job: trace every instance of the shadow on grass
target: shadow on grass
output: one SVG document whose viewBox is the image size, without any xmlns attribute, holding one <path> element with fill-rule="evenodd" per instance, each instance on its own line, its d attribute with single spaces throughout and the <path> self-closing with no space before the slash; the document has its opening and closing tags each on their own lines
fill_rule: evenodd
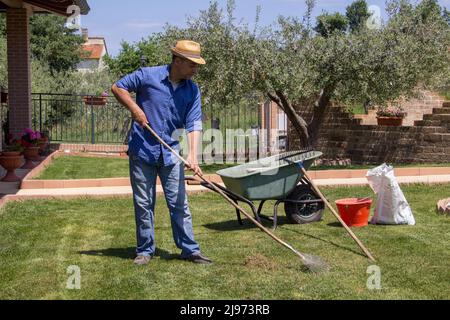
<svg viewBox="0 0 450 320">
<path fill-rule="evenodd" d="M 226 231 L 245 230 L 258 228 L 248 219 L 243 219 L 243 225 L 240 225 L 237 220 L 231 220 L 208 224 L 202 225 L 207 228 L 219 231 Z M 331 245 L 338 248 L 349 251 L 361 256 L 365 257 L 365 255 L 360 252 L 353 249 L 349 247 L 341 245 L 331 241 L 314 236 L 310 234 L 295 230 L 289 229 L 285 229 L 285 230 L 296 233 L 300 235 L 305 236 L 312 239 L 321 241 Z M 277 226 L 281 226 L 285 224 L 294 225 L 287 220 L 287 218 L 282 216 L 278 218 Z M 272 223 L 266 220 L 267 219 L 262 219 L 263 225 L 271 231 Z M 328 226 L 337 227 L 342 227 L 339 222 L 328 223 Z M 346 231 L 342 228 L 344 233 Z"/>
<path fill-rule="evenodd" d="M 342 224 L 339 222 L 334 222 L 326 224 L 331 227 L 336 227 L 336 228 L 338 227 L 343 228 Z"/>
<path fill-rule="evenodd" d="M 112 257 L 130 260 L 134 259 L 136 256 L 136 247 L 129 247 L 127 248 L 113 248 L 101 249 L 84 251 L 80 251 L 77 253 L 84 255 L 100 256 L 107 257 Z M 155 256 L 159 257 L 164 260 L 171 260 L 180 259 L 180 254 L 173 254 L 163 249 L 157 248 L 155 254 Z"/>
<path fill-rule="evenodd" d="M 244 230 L 258 228 L 255 224 L 248 219 L 242 219 L 244 225 L 240 225 L 236 218 L 235 220 L 230 220 L 213 223 L 205 224 L 203 226 L 209 229 L 220 231 L 227 231 Z M 278 217 L 277 226 L 281 226 L 285 224 L 291 224 L 286 217 Z M 273 223 L 269 220 L 261 218 L 261 221 L 264 226 L 272 231 Z"/>
<path fill-rule="evenodd" d="M 288 231 L 289 231 L 308 237 L 312 239 L 321 241 L 334 246 L 338 248 L 346 250 L 354 253 L 361 256 L 365 257 L 365 255 L 364 254 L 349 247 L 338 244 L 331 241 L 314 236 L 313 235 L 302 232 L 297 231 L 288 229 Z"/>
</svg>

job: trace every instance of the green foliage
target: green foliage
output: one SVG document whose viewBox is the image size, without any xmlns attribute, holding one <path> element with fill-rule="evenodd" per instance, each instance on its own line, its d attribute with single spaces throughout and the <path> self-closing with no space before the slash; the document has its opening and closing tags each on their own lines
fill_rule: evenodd
<svg viewBox="0 0 450 320">
<path fill-rule="evenodd" d="M 426 21 L 428 19 L 432 19 L 434 18 L 441 13 L 441 8 L 439 5 L 437 0 L 424 0 L 419 3 L 419 4 L 416 9 L 419 13 L 422 20 L 422 21 Z"/>
<path fill-rule="evenodd" d="M 351 5 L 346 8 L 346 15 L 349 25 L 350 31 L 353 32 L 357 31 L 364 27 L 367 20 L 370 16 L 368 9 L 367 2 L 364 0 L 356 0 Z"/>
<path fill-rule="evenodd" d="M 438 13 L 431 13 L 434 17 L 423 21 L 420 13 L 403 1 L 399 4 L 390 1 L 390 20 L 378 30 L 363 29 L 357 33 L 345 34 L 341 32 L 331 34 L 327 37 L 305 37 L 302 31 L 305 27 L 296 19 L 282 19 L 277 28 L 269 30 L 262 38 L 267 40 L 257 42 L 257 54 L 255 58 L 259 77 L 255 80 L 262 91 L 281 90 L 294 102 L 310 101 L 324 88 L 331 88 L 333 100 L 343 103 L 363 103 L 367 101 L 378 104 L 395 99 L 402 95 L 411 96 L 418 85 L 432 88 L 440 86 L 450 78 L 450 68 L 448 48 L 450 44 L 450 36 L 449 27 Z"/>
<path fill-rule="evenodd" d="M 138 67 L 140 54 L 144 48 L 150 48 L 149 58 L 156 52 L 155 64 L 165 62 L 170 58 L 169 48 L 179 39 L 192 39 L 201 43 L 207 64 L 201 68 L 195 80 L 201 85 L 205 104 L 222 106 L 233 105 L 249 97 L 253 99 L 277 90 L 283 91 L 291 102 L 300 104 L 317 96 L 324 87 L 332 88 L 333 99 L 342 103 L 363 104 L 369 101 L 373 104 L 392 100 L 402 95 L 412 95 L 417 85 L 433 87 L 441 84 L 449 75 L 449 58 L 446 48 L 450 46 L 448 23 L 435 10 L 427 10 L 429 19 L 422 19 L 423 10 L 420 4 L 416 9 L 407 0 L 389 1 L 388 6 L 389 21 L 377 31 L 363 28 L 357 33 L 345 33 L 347 22 L 354 31 L 367 15 L 367 6 L 364 1 L 357 1 L 347 8 L 347 18 L 338 14 L 324 14 L 318 18 L 318 30 L 322 37 L 310 34 L 308 13 L 303 20 L 292 17 L 280 17 L 275 25 L 265 28 L 256 27 L 254 31 L 250 31 L 247 25 L 237 20 L 234 15 L 234 1 L 229 0 L 225 11 L 220 7 L 217 1 L 211 1 L 210 6 L 196 17 L 188 17 L 185 29 L 168 25 L 163 33 L 151 37 L 134 45 L 124 45 L 124 51 L 110 68 L 121 74 L 130 72 Z M 315 1 L 307 1 L 311 10 Z"/>
<path fill-rule="evenodd" d="M 121 43 L 122 48 L 118 56 L 114 58 L 112 57 L 106 57 L 105 61 L 112 73 L 119 78 L 134 71 L 143 65 L 141 59 L 145 59 L 144 66 L 152 66 L 170 63 L 168 52 L 168 46 L 166 49 L 160 42 L 159 35 L 156 34 L 149 37 L 148 39 L 139 41 L 137 44 L 133 45 L 126 42 L 125 41 Z"/>
<path fill-rule="evenodd" d="M 81 36 L 74 34 L 74 30 L 65 27 L 65 18 L 53 15 L 44 15 L 40 14 L 32 16 L 30 20 L 31 40 L 31 50 L 33 58 L 43 61 L 50 67 L 51 72 L 60 72 L 74 69 L 81 59 L 81 45 L 83 41 Z"/>
<path fill-rule="evenodd" d="M 52 72 L 50 67 L 41 61 L 33 60 L 32 63 L 32 92 L 37 93 L 57 93 L 72 94 L 95 95 L 109 90 L 115 78 L 111 74 L 108 69 L 83 73 L 83 72 L 74 71 L 62 72 Z"/>
<path fill-rule="evenodd" d="M 124 41 L 121 44 L 122 48 L 118 56 L 115 58 L 108 56 L 105 57 L 105 62 L 108 66 L 112 73 L 116 74 L 120 77 L 124 75 L 128 74 L 134 71 L 140 67 L 140 63 L 139 58 L 140 58 L 139 53 L 136 47 Z"/>
<path fill-rule="evenodd" d="M 348 19 L 340 13 L 329 14 L 328 12 L 323 14 L 317 17 L 317 22 L 316 26 L 314 30 L 322 36 L 327 37 L 336 32 L 340 32 L 342 33 L 346 31 L 349 23 Z"/>
</svg>

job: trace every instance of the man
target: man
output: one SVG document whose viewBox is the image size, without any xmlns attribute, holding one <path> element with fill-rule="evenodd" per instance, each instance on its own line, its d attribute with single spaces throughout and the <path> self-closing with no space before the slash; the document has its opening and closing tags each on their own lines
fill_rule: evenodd
<svg viewBox="0 0 450 320">
<path fill-rule="evenodd" d="M 112 86 L 112 91 L 120 103 L 130 110 L 133 120 L 133 124 L 129 140 L 129 153 L 130 177 L 133 193 L 136 223 L 137 248 L 134 263 L 140 265 L 147 264 L 155 253 L 154 220 L 156 177 L 160 177 L 171 219 L 173 238 L 178 248 L 182 250 L 180 258 L 197 263 L 212 263 L 200 251 L 199 245 L 194 239 L 191 214 L 189 210 L 184 180 L 184 165 L 144 127 L 147 123 L 172 149 L 179 150 L 179 142 L 174 133 L 179 129 L 186 128 L 189 146 L 187 161 L 191 170 L 196 174 L 202 173 L 197 161 L 197 147 L 202 127 L 201 95 L 198 86 L 190 80 L 197 72 L 199 65 L 205 64 L 199 43 L 185 40 L 178 42 L 172 50 L 172 64 L 163 66 L 142 68 L 124 77 Z M 136 102 L 130 97 L 130 92 L 136 92 Z"/>
</svg>

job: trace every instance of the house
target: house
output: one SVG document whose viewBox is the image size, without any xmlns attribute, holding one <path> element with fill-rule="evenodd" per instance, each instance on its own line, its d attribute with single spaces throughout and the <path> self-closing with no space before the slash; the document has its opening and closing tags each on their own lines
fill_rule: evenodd
<svg viewBox="0 0 450 320">
<path fill-rule="evenodd" d="M 84 42 L 82 46 L 82 58 L 81 62 L 77 66 L 77 70 L 83 72 L 95 71 L 102 70 L 105 66 L 104 58 L 108 53 L 105 38 L 101 37 L 89 37 L 88 33 L 88 29 L 82 28 L 82 35 Z"/>
<path fill-rule="evenodd" d="M 78 6 L 80 15 L 86 15 L 90 10 L 87 0 L 0 0 L 0 12 L 6 12 L 6 20 L 8 75 L 8 101 L 10 113 L 9 121 L 10 133 L 16 136 L 22 133 L 23 129 L 31 127 L 32 113 L 31 88 L 30 36 L 30 30 L 29 19 L 33 14 L 46 13 L 51 13 L 66 17 L 73 16 L 69 9 L 73 6 Z"/>
</svg>

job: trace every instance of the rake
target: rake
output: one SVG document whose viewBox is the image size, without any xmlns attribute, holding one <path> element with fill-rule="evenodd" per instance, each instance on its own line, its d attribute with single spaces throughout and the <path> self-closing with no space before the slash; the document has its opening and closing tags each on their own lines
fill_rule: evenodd
<svg viewBox="0 0 450 320">
<path fill-rule="evenodd" d="M 262 231 L 275 241 L 291 251 L 297 256 L 299 257 L 305 267 L 310 271 L 314 273 L 319 273 L 327 271 L 329 269 L 327 263 L 323 261 L 320 257 L 308 254 L 303 253 L 297 250 L 292 246 L 278 237 L 266 228 L 249 214 L 241 207 L 237 204 L 221 190 L 208 180 L 201 174 L 199 174 L 198 178 L 205 183 L 211 188 L 218 193 L 229 203 L 243 214 Z M 174 155 L 187 166 L 190 167 L 190 164 L 183 158 L 164 141 L 159 137 L 155 131 L 151 128 L 149 124 L 144 125 L 156 139 L 163 145 Z"/>
</svg>

